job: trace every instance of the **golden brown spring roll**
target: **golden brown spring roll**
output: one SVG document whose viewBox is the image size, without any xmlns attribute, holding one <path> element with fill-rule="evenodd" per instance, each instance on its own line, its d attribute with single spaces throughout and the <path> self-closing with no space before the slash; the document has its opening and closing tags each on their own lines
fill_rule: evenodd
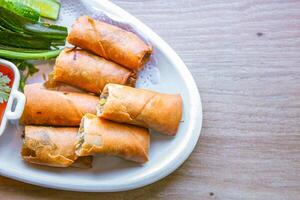
<svg viewBox="0 0 300 200">
<path fill-rule="evenodd" d="M 74 45 L 88 50 L 109 60 L 111 60 L 124 66 L 130 69 L 137 71 L 141 69 L 144 64 L 148 61 L 152 51 L 152 47 L 148 45 L 132 32 L 129 32 L 120 28 L 106 23 L 101 21 L 97 21 L 88 16 L 80 16 L 77 20 L 73 25 L 72 29 L 70 33 L 67 38 L 68 42 Z"/>
<path fill-rule="evenodd" d="M 96 154 L 100 154 L 118 156 L 125 159 L 141 163 L 144 163 L 148 161 L 148 151 L 150 143 L 150 138 L 148 129 L 143 128 L 125 124 L 121 124 L 117 123 L 107 120 L 98 118 L 96 115 L 90 114 L 86 114 L 83 118 L 78 133 L 76 148 L 77 155 L 82 156 L 92 155 Z"/>
<path fill-rule="evenodd" d="M 144 89 L 140 89 L 114 84 L 107 84 L 102 93 L 97 108 L 97 115 L 100 117 L 123 123 L 127 123 L 149 128 L 150 128 L 169 135 L 175 135 L 177 131 L 182 115 L 182 99 L 180 95 L 164 94 Z"/>
<path fill-rule="evenodd" d="M 21 123 L 28 125 L 42 125 L 65 126 L 79 126 L 81 119 L 85 113 L 96 113 L 96 107 L 98 100 L 96 96 L 84 93 L 66 92 L 50 90 L 45 89 L 42 84 L 34 84 L 26 85 L 24 91 L 26 98 L 26 102 L 23 114 L 21 118 Z"/>
<path fill-rule="evenodd" d="M 72 86 L 64 83 L 59 82 L 55 82 L 55 85 L 51 84 L 53 85 L 48 85 L 48 82 L 46 82 L 43 84 L 46 89 L 55 90 L 55 91 L 70 92 L 82 93 L 86 93 L 87 92 L 77 87 Z"/>
<path fill-rule="evenodd" d="M 56 85 L 55 82 L 60 82 L 72 85 L 80 88 L 89 92 L 100 94 L 106 83 L 116 83 L 118 84 L 134 86 L 136 81 L 136 74 L 129 70 L 117 64 L 107 60 L 103 58 L 92 54 L 84 50 L 78 49 L 64 49 L 57 58 L 53 72 L 50 74 L 47 86 Z"/>
<path fill-rule="evenodd" d="M 21 154 L 24 160 L 31 163 L 50 166 L 59 167 L 67 167 L 72 166 L 76 167 L 85 168 L 91 167 L 92 163 L 92 157 L 83 157 L 79 159 L 75 152 L 75 145 L 78 129 L 74 128 L 58 127 L 60 128 L 37 126 L 25 126 L 25 132 Z"/>
</svg>

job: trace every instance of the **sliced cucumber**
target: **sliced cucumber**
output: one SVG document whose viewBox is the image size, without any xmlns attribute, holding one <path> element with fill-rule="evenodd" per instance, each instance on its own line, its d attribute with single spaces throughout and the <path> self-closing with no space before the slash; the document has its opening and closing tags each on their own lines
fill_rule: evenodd
<svg viewBox="0 0 300 200">
<path fill-rule="evenodd" d="M 13 0 L 16 1 L 21 1 L 26 5 L 40 11 L 40 15 L 43 17 L 44 17 L 55 20 L 59 17 L 58 16 L 60 8 L 60 3 L 56 1 L 50 0 Z"/>
<path fill-rule="evenodd" d="M 33 23 L 29 23 L 24 25 L 24 31 L 29 34 L 36 35 L 45 38 L 61 40 L 63 40 L 67 37 L 68 31 L 67 33 L 67 28 L 65 27 L 54 25 L 49 24 L 45 23 L 39 23 L 31 24 Z"/>
<path fill-rule="evenodd" d="M 23 3 L 23 1 L 17 0 L 0 0 L 0 7 L 2 7 L 11 11 L 18 15 L 26 18 L 32 21 L 37 22 L 39 19 L 40 15 L 39 11 L 28 6 Z"/>
<path fill-rule="evenodd" d="M 0 26 L 6 29 L 8 29 L 14 32 L 20 33 L 24 33 L 37 36 L 37 37 L 50 39 L 53 40 L 65 40 L 66 37 L 68 33 L 66 27 L 65 27 L 38 22 L 35 23 L 26 19 L 26 18 L 19 16 L 8 10 L 0 7 Z"/>
</svg>

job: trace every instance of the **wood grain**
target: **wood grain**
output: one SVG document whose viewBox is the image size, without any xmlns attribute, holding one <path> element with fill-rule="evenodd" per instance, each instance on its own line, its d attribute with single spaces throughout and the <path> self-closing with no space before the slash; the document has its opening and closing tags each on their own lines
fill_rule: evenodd
<svg viewBox="0 0 300 200">
<path fill-rule="evenodd" d="M 10 180 L 4 177 L 0 178 L 0 198 L 11 199 L 154 199 L 271 199 L 300 199 L 300 55 L 300 0 L 294 0 L 242 0 L 238 1 L 226 0 L 167 0 L 163 1 L 155 0 L 148 1 L 136 0 L 115 0 L 116 3 L 136 16 L 148 25 L 172 46 L 188 66 L 196 81 L 203 101 L 204 119 L 203 128 L 199 143 L 190 158 L 175 172 L 163 180 L 146 187 L 128 192 L 95 194 L 67 192 L 42 188 Z"/>
</svg>

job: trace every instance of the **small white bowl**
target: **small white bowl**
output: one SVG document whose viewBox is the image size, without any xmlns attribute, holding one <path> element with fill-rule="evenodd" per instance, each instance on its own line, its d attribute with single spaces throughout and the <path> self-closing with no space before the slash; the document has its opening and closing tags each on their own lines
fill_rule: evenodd
<svg viewBox="0 0 300 200">
<path fill-rule="evenodd" d="M 14 79 L 9 98 L 6 106 L 5 111 L 3 114 L 2 121 L 0 127 L 0 135 L 2 135 L 6 127 L 7 121 L 10 120 L 15 120 L 20 118 L 23 112 L 25 104 L 26 99 L 24 94 L 18 91 L 20 79 L 20 73 L 17 67 L 12 63 L 6 60 L 2 59 L 0 59 L 0 64 L 12 69 L 12 70 L 14 74 Z M 13 103 L 15 100 L 16 104 L 14 111 L 13 108 Z"/>
</svg>

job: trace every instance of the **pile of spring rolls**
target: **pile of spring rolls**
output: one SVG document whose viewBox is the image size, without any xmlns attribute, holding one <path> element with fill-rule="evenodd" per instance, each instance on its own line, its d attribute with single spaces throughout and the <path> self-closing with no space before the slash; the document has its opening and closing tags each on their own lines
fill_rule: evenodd
<svg viewBox="0 0 300 200">
<path fill-rule="evenodd" d="M 120 157 L 124 159 L 141 163 L 147 162 L 150 143 L 149 128 L 168 135 L 174 136 L 178 129 L 182 114 L 182 99 L 180 95 L 174 94 L 164 94 L 144 89 L 134 89 L 137 75 L 151 55 L 152 48 L 136 35 L 120 28 L 91 18 L 87 16 L 81 16 L 75 22 L 68 37 L 68 42 L 76 47 L 64 49 L 56 60 L 53 71 L 49 75 L 49 79 L 45 84 L 38 83 L 26 85 L 24 91 L 26 98 L 25 110 L 20 121 L 25 125 L 21 155 L 24 160 L 30 163 L 58 167 L 91 167 L 93 155 L 98 154 Z M 78 89 L 72 90 L 67 87 L 61 87 L 62 83 Z"/>
</svg>

